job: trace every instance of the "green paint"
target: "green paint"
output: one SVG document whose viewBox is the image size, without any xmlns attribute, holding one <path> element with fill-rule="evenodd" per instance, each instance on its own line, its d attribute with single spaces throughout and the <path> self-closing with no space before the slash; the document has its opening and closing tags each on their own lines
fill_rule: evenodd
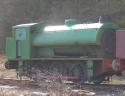
<svg viewBox="0 0 125 96">
<path fill-rule="evenodd" d="M 43 23 L 38 23 L 32 26 L 30 27 L 36 31 L 34 32 L 37 32 L 41 30 L 45 27 L 45 24 Z"/>
<path fill-rule="evenodd" d="M 15 33 L 15 38 L 17 42 L 17 46 L 16 44 L 17 48 L 17 52 L 19 52 L 16 54 L 22 58 L 30 58 L 31 54 L 31 45 L 30 41 L 31 43 L 31 38 L 30 33 L 31 33 L 28 27 L 24 28 L 26 27 L 18 27 L 20 28 L 16 28 Z"/>
<path fill-rule="evenodd" d="M 17 72 L 19 75 L 20 77 L 23 73 L 23 61 L 18 61 L 18 67 Z"/>
<path fill-rule="evenodd" d="M 107 22 L 106 24 L 105 22 L 101 28 L 104 29 L 109 29 L 107 28 L 114 29 L 118 29 L 119 28 L 119 24 L 117 24 L 113 22 Z"/>
<path fill-rule="evenodd" d="M 55 56 L 55 53 L 59 54 L 84 54 L 85 56 L 89 56 L 88 55 L 91 50 L 89 48 L 75 47 L 64 47 L 60 48 L 48 47 L 41 47 L 37 48 L 38 49 L 34 52 L 37 52 L 35 57 L 51 57 Z M 66 55 L 62 55 L 64 56 Z"/>
<path fill-rule="evenodd" d="M 89 45 L 97 45 L 97 33 L 98 35 L 97 29 L 86 29 L 82 30 L 71 30 L 67 31 L 53 32 L 40 32 L 36 34 L 36 37 L 35 35 L 32 41 L 32 45 L 37 46 L 42 46 L 40 47 L 44 46 L 42 47 L 47 46 L 74 46 Z"/>
<path fill-rule="evenodd" d="M 54 56 L 54 52 L 53 48 L 48 48 L 44 47 L 46 48 L 38 48 L 38 52 L 36 57 L 53 57 Z"/>
<path fill-rule="evenodd" d="M 100 43 L 103 32 L 105 32 L 105 30 L 110 29 L 119 29 L 120 27 L 121 26 L 117 24 L 112 22 L 106 22 L 108 23 L 104 23 L 101 28 L 98 29 L 98 33 L 99 31 L 97 38 L 97 43 Z"/>
<path fill-rule="evenodd" d="M 27 36 L 26 32 L 26 28 L 18 28 L 14 30 L 16 31 L 15 34 L 15 39 L 18 40 L 26 40 L 26 34 Z"/>
<path fill-rule="evenodd" d="M 8 59 L 12 59 L 16 58 L 16 40 L 15 42 L 14 38 L 8 37 L 6 39 L 6 51 L 5 49 L 6 53 Z"/>
<path fill-rule="evenodd" d="M 16 43 L 17 49 L 17 56 L 20 57 L 22 52 L 21 51 L 21 41 L 17 40 L 16 42 L 18 43 Z"/>
<path fill-rule="evenodd" d="M 55 32 L 56 31 L 50 32 L 44 32 L 44 30 L 43 30 L 45 26 L 43 23 L 38 23 L 26 25 L 22 25 L 14 26 L 12 30 L 12 38 L 7 38 L 6 41 L 6 52 L 7 56 L 9 59 L 13 59 L 17 57 L 16 54 L 19 54 L 20 58 L 25 59 L 29 58 L 32 56 L 46 56 L 44 57 L 50 56 L 54 56 L 54 52 L 53 48 L 58 48 L 58 47 L 62 48 L 67 47 L 67 48 L 71 48 L 71 50 L 69 49 L 64 49 L 65 53 L 66 52 L 70 50 L 70 51 L 75 52 L 75 50 L 70 47 L 77 47 L 76 49 L 76 51 L 78 47 L 90 45 L 97 45 L 97 47 L 100 43 L 102 35 L 103 32 L 109 28 L 112 29 L 118 29 L 119 27 L 117 24 L 111 22 L 105 23 L 101 27 L 97 29 L 98 28 L 92 28 L 75 30 L 71 29 L 72 30 L 67 30 Z M 77 22 L 74 20 L 69 20 L 65 22 L 69 25 L 69 27 L 75 24 Z M 89 52 L 89 49 L 85 47 L 82 48 L 86 48 L 82 50 L 88 50 Z M 17 42 L 17 46 L 16 43 L 18 40 L 19 44 Z M 38 48 L 40 50 L 35 50 Z M 18 51 L 17 52 L 19 53 L 16 53 L 16 50 Z M 82 52 L 84 51 L 79 50 Z M 16 49 L 17 48 L 18 48 L 18 50 Z M 31 50 L 34 49 L 33 51 Z M 38 52 L 35 52 L 36 51 Z"/>
<path fill-rule="evenodd" d="M 65 21 L 65 25 L 69 26 L 70 27 L 76 24 L 76 19 L 68 19 L 66 20 Z"/>
<path fill-rule="evenodd" d="M 91 81 L 93 76 L 93 60 L 89 60 L 85 63 L 87 63 L 87 72 L 88 70 L 87 74 L 88 72 L 88 80 Z"/>
</svg>

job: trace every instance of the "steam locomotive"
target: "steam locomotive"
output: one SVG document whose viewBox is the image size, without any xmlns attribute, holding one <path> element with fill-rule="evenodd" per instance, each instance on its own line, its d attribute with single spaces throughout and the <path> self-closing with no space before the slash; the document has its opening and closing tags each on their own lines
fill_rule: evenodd
<svg viewBox="0 0 125 96">
<path fill-rule="evenodd" d="M 23 24 L 17 25 L 12 27 L 12 36 L 6 38 L 6 55 L 8 59 L 8 62 L 6 62 L 5 67 L 8 69 L 16 69 L 19 76 L 27 76 L 31 78 L 35 75 L 37 76 L 38 69 L 42 72 L 46 70 L 47 71 L 52 72 L 56 71 L 61 74 L 62 74 L 62 77 L 66 77 L 68 81 L 69 80 L 73 80 L 74 82 L 87 81 L 95 81 L 95 83 L 100 83 L 103 81 L 102 78 L 103 75 L 103 79 L 108 75 L 119 75 L 125 68 L 125 45 L 124 40 L 125 34 L 125 30 L 121 30 L 119 24 L 116 23 L 110 20 L 103 20 L 97 23 L 81 24 L 77 24 L 76 20 L 74 19 L 67 19 L 69 20 L 65 20 L 65 24 L 63 25 L 46 25 L 43 23 L 35 23 Z"/>
</svg>

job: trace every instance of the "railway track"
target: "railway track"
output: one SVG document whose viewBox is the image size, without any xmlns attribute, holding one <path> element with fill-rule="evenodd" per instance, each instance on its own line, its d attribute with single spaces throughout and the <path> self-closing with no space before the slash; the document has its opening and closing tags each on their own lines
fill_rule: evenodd
<svg viewBox="0 0 125 96">
<path fill-rule="evenodd" d="M 85 84 L 81 86 L 82 89 L 91 89 L 97 91 L 98 90 L 102 91 L 100 90 L 104 91 L 104 89 L 108 91 L 110 88 L 111 90 L 120 89 L 125 90 L 125 85 L 118 85 L 112 84 L 114 85 L 110 84 L 102 84 L 98 85 L 92 84 Z M 80 88 L 81 87 L 79 87 L 79 88 Z"/>
<path fill-rule="evenodd" d="M 85 87 L 89 87 L 93 88 L 98 87 L 109 87 L 116 88 L 114 87 L 120 88 L 124 88 L 125 90 L 125 84 L 106 84 L 108 83 L 104 84 L 88 84 L 90 83 L 84 84 L 78 84 L 70 83 L 66 83 L 72 86 L 81 88 Z M 21 79 L 23 80 L 17 79 L 0 79 L 0 84 L 3 85 L 17 86 L 20 86 L 22 83 L 25 87 L 25 85 L 30 84 L 31 84 L 30 80 L 26 79 Z M 32 83 L 34 83 L 33 81 Z M 29 82 L 30 82 L 30 83 L 29 84 Z"/>
<path fill-rule="evenodd" d="M 75 86 L 74 89 L 78 89 L 87 90 L 94 92 L 98 95 L 95 96 L 123 96 L 121 94 L 121 92 L 122 94 L 125 89 L 125 85 L 111 84 L 102 84 L 98 85 L 92 84 L 82 84 L 84 85 L 77 86 L 73 85 Z"/>
<path fill-rule="evenodd" d="M 68 85 L 72 87 L 72 89 L 78 89 L 91 91 L 97 93 L 97 96 L 116 96 L 120 96 L 118 95 L 121 91 L 122 93 L 125 89 L 125 85 L 111 84 L 102 84 L 98 85 L 92 84 L 84 84 L 78 85 L 74 84 L 70 84 Z M 27 85 L 30 85 L 30 88 L 36 88 L 36 84 L 35 83 L 35 87 L 33 83 L 31 84 L 32 83 L 28 80 L 26 80 L 22 79 L 24 80 L 14 79 L 0 79 L 0 85 L 5 85 L 14 86 L 23 87 L 27 87 Z M 109 94 L 111 95 L 109 95 L 106 95 L 107 94 Z M 104 94 L 106 94 L 105 95 L 102 95 L 103 94 Z M 113 94 L 115 95 L 112 95 L 111 94 Z M 37 88 L 39 88 L 38 86 Z"/>
<path fill-rule="evenodd" d="M 25 80 L 13 79 L 0 79 L 0 85 L 4 85 L 15 86 L 26 86 L 24 85 L 28 84 L 29 80 Z"/>
</svg>

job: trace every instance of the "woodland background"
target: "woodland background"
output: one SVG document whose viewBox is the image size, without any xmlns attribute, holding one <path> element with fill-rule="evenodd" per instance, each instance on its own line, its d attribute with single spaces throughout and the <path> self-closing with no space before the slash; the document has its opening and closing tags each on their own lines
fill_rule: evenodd
<svg viewBox="0 0 125 96">
<path fill-rule="evenodd" d="M 94 22 L 98 22 L 98 19 L 100 15 L 109 15 L 114 19 L 118 21 L 125 21 L 125 0 L 0 0 L 0 52 L 4 52 L 5 44 L 5 39 L 7 36 L 11 36 L 11 27 L 14 25 L 23 23 L 38 22 L 43 22 L 46 24 L 63 24 L 65 19 L 72 18 L 73 18 L 77 19 L 78 23 Z"/>
</svg>

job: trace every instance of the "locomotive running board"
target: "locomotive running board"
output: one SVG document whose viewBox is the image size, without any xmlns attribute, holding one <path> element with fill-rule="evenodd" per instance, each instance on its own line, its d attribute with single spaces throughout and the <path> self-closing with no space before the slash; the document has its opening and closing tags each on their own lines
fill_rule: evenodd
<svg viewBox="0 0 125 96">
<path fill-rule="evenodd" d="M 21 59 L 23 58 L 18 58 L 16 59 L 11 59 L 14 60 L 22 60 L 20 61 L 27 60 L 103 60 L 103 58 L 29 58 Z"/>
</svg>

